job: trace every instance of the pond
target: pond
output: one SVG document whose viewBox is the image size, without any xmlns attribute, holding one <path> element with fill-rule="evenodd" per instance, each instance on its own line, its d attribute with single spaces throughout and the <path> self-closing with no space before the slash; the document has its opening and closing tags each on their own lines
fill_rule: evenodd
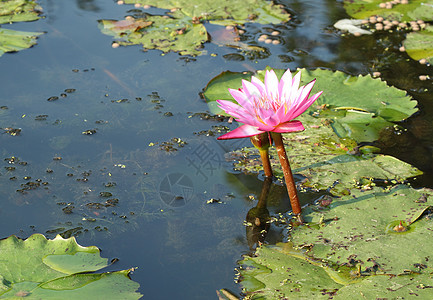
<svg viewBox="0 0 433 300">
<path fill-rule="evenodd" d="M 225 288 L 240 296 L 241 288 L 236 282 L 238 263 L 244 254 L 252 254 L 247 238 L 245 224 L 248 211 L 256 206 L 263 184 L 263 175 L 247 175 L 235 170 L 226 159 L 228 152 L 251 145 L 248 139 L 221 141 L 216 139 L 227 127 L 236 128 L 226 118 L 211 115 L 201 93 L 211 79 L 226 70 L 237 72 L 262 70 L 268 66 L 279 69 L 324 68 L 343 71 L 351 75 L 381 73 L 380 77 L 389 84 L 406 91 L 419 101 L 420 113 L 401 124 L 407 130 L 403 135 L 384 134 L 378 142 L 383 153 L 393 155 L 426 172 L 411 183 L 416 187 L 433 187 L 431 172 L 433 164 L 432 141 L 431 80 L 421 81 L 419 75 L 433 75 L 430 66 L 420 64 L 399 50 L 403 34 L 378 33 L 363 36 L 343 35 L 332 26 L 339 20 L 348 17 L 340 0 L 276 1 L 292 14 L 290 22 L 274 25 L 246 23 L 244 43 L 265 48 L 260 52 L 224 46 L 224 26 L 205 24 L 213 39 L 204 45 L 205 55 L 193 56 L 157 50 L 142 51 L 141 45 L 112 47 L 113 37 L 102 33 L 97 20 L 120 20 L 133 13 L 134 5 L 118 5 L 115 1 L 92 0 L 60 1 L 40 0 L 44 18 L 36 21 L 2 25 L 2 28 L 43 33 L 32 48 L 15 53 L 7 53 L 0 57 L 0 128 L 4 131 L 0 136 L 0 217 L 2 221 L 0 238 L 14 234 L 23 239 L 34 233 L 43 233 L 47 238 L 75 236 L 79 244 L 85 246 L 95 245 L 102 249 L 101 256 L 119 260 L 105 270 L 120 270 L 136 267 L 130 278 L 140 284 L 139 292 L 149 299 L 216 299 L 216 290 Z M 271 216 L 277 219 L 291 210 L 285 186 L 275 183 L 271 187 L 268 208 Z M 285 224 L 272 224 L 265 241 L 271 245 L 287 239 Z M 299 194 L 303 205 L 316 201 L 323 193 L 311 191 Z M 259 42 L 258 37 L 277 31 L 274 44 Z M 152 14 L 163 14 L 165 10 L 134 8 Z M 20 129 L 17 135 L 5 128 Z"/>
</svg>

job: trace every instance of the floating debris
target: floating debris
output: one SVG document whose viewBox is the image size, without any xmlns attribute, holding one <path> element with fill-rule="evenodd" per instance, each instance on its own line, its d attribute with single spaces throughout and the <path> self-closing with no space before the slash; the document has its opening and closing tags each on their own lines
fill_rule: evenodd
<svg viewBox="0 0 433 300">
<path fill-rule="evenodd" d="M 96 133 L 97 132 L 96 129 L 89 129 L 91 130 L 86 130 L 81 133 L 84 135 L 92 135 Z"/>
<path fill-rule="evenodd" d="M 405 226 L 403 226 L 402 221 L 399 221 L 401 222 L 392 229 L 396 232 L 403 232 L 407 231 L 407 227 Z"/>
<path fill-rule="evenodd" d="M 49 101 L 50 101 L 50 102 L 58 100 L 60 98 L 57 96 L 53 96 L 51 97 L 50 97 L 46 100 Z"/>
<path fill-rule="evenodd" d="M 361 28 L 361 25 L 364 24 L 363 20 L 353 19 L 344 19 L 337 21 L 334 25 L 334 27 L 342 31 L 346 31 L 352 34 L 357 35 L 361 35 L 365 34 L 369 35 L 373 33 L 372 32 Z"/>
</svg>

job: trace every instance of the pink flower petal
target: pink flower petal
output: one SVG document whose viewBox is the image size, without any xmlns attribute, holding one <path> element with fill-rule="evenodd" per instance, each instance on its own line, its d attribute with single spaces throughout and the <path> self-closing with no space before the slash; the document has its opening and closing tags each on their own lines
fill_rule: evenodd
<svg viewBox="0 0 433 300">
<path fill-rule="evenodd" d="M 296 108 L 294 109 L 291 117 L 292 119 L 296 118 L 307 110 L 317 99 L 323 92 L 324 91 L 322 91 L 318 93 L 309 98 L 308 99 L 308 100 L 304 102 Z"/>
<path fill-rule="evenodd" d="M 265 82 L 264 80 L 266 90 L 267 98 L 270 99 L 274 99 L 274 100 L 279 98 L 279 92 L 278 94 L 279 88 L 279 82 L 277 77 L 274 71 L 272 69 L 271 71 L 267 70 L 265 74 Z"/>
<path fill-rule="evenodd" d="M 239 105 L 231 101 L 227 100 L 217 100 L 218 106 L 228 114 L 235 113 L 242 115 L 244 115 L 249 112 L 246 109 Z"/>
<path fill-rule="evenodd" d="M 280 121 L 281 122 L 285 122 L 291 120 L 286 118 L 288 117 L 286 117 L 289 111 L 289 108 L 287 104 L 285 103 L 283 103 L 280 108 L 276 111 L 276 115 L 277 115 Z"/>
<path fill-rule="evenodd" d="M 289 101 L 292 102 L 295 100 L 298 93 L 299 86 L 301 77 L 301 71 L 298 71 L 296 75 L 293 77 L 292 82 L 291 91 L 290 89 L 290 94 L 286 95 L 287 98 L 291 100 Z"/>
<path fill-rule="evenodd" d="M 261 95 L 259 88 L 254 84 L 248 81 L 244 80 L 242 80 L 243 91 L 248 99 L 250 99 L 251 102 L 253 102 L 253 99 L 257 97 L 260 97 Z"/>
<path fill-rule="evenodd" d="M 285 72 L 281 78 L 278 89 L 280 98 L 284 98 L 285 96 L 284 91 L 287 90 L 291 91 L 290 90 L 292 86 L 292 74 L 289 68 L 286 72 Z"/>
<path fill-rule="evenodd" d="M 224 100 L 217 100 L 219 107 L 232 116 L 239 122 L 244 123 L 240 127 L 218 138 L 219 139 L 228 139 L 248 137 L 264 132 L 292 132 L 305 130 L 301 122 L 292 120 L 308 109 L 312 104 L 323 93 L 321 92 L 309 97 L 316 80 L 312 81 L 305 86 L 300 87 L 301 71 L 298 71 L 294 77 L 288 68 L 279 82 L 274 70 L 266 70 L 264 83 L 252 75 L 251 82 L 242 79 L 242 90 L 228 89 L 232 96 L 237 102 Z"/>
<path fill-rule="evenodd" d="M 255 112 L 254 111 L 254 108 L 253 103 L 250 98 L 249 99 L 243 91 L 241 91 L 233 89 L 229 89 L 229 91 L 233 98 L 237 101 L 239 105 L 243 107 L 251 113 Z"/>
<path fill-rule="evenodd" d="M 301 98 L 303 102 L 304 101 L 307 100 L 312 89 L 315 83 L 316 79 L 313 80 L 305 86 L 300 96 L 300 100 Z"/>
<path fill-rule="evenodd" d="M 275 132 L 282 133 L 289 132 L 293 132 L 302 131 L 305 129 L 303 125 L 300 121 L 296 120 L 295 121 L 291 121 L 284 123 L 281 124 L 272 131 Z"/>
<path fill-rule="evenodd" d="M 279 118 L 278 117 L 274 112 L 273 114 L 269 115 L 263 119 L 263 122 L 267 125 L 272 128 L 274 128 L 280 124 L 281 123 Z M 263 129 L 262 127 L 259 128 Z"/>
<path fill-rule="evenodd" d="M 266 89 L 264 84 L 261 80 L 254 76 L 253 75 L 251 79 L 251 83 L 252 83 L 256 86 L 262 96 L 263 95 L 266 93 Z"/>
<path fill-rule="evenodd" d="M 252 136 L 265 132 L 260 130 L 255 127 L 248 125 L 243 125 L 239 127 L 217 138 L 219 140 L 230 139 L 243 138 Z"/>
</svg>

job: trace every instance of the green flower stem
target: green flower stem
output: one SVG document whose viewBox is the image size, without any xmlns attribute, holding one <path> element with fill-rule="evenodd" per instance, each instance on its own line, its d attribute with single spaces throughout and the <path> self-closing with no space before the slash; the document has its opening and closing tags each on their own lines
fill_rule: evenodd
<svg viewBox="0 0 433 300">
<path fill-rule="evenodd" d="M 303 223 L 301 215 L 301 208 L 297 192 L 296 186 L 294 181 L 293 176 L 288 159 L 284 146 L 281 133 L 272 132 L 272 137 L 274 141 L 282 168 L 291 204 L 293 213 L 294 213 L 300 223 Z"/>
<path fill-rule="evenodd" d="M 265 176 L 270 178 L 273 177 L 273 174 L 270 162 L 268 150 L 272 143 L 272 140 L 270 136 L 269 137 L 269 132 L 263 132 L 263 133 L 250 137 L 251 143 L 259 150 L 263 167 L 264 169 Z"/>
<path fill-rule="evenodd" d="M 263 167 L 264 171 L 266 177 L 269 178 L 273 177 L 273 174 L 271 166 L 269 157 L 269 153 L 268 149 L 264 150 L 259 150 Z"/>
</svg>

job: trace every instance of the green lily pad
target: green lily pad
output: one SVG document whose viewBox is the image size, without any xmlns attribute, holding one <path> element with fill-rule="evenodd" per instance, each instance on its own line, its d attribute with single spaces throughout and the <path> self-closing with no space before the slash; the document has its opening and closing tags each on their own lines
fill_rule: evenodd
<svg viewBox="0 0 433 300">
<path fill-rule="evenodd" d="M 382 8 L 378 5 L 385 2 L 381 0 L 344 0 L 344 6 L 346 11 L 351 17 L 359 19 L 364 19 L 374 15 L 383 17 L 389 19 L 407 22 L 408 21 L 416 20 L 420 19 L 425 21 L 429 21 L 433 20 L 433 0 L 412 0 L 407 4 L 394 4 L 391 9 Z"/>
<path fill-rule="evenodd" d="M 309 70 L 301 69 L 302 73 L 301 79 L 303 85 L 316 78 L 312 94 L 322 90 L 323 93 L 308 111 L 321 118 L 325 118 L 332 122 L 335 132 L 341 137 L 348 137 L 360 142 L 371 142 L 377 140 L 380 129 L 392 125 L 390 122 L 402 121 L 418 111 L 416 107 L 417 102 L 407 95 L 405 91 L 389 86 L 379 79 L 373 79 L 370 75 L 354 77 L 339 71 L 321 70 L 323 69 Z M 235 101 L 227 90 L 231 88 L 236 89 L 242 86 L 242 79 L 250 80 L 251 73 L 236 73 L 226 71 L 212 79 L 204 89 L 203 95 L 208 104 L 210 111 L 215 114 L 227 115 L 217 106 L 216 99 Z M 259 79 L 264 79 L 264 71 L 258 71 L 256 75 Z M 285 70 L 276 69 L 277 76 L 281 76 Z"/>
<path fill-rule="evenodd" d="M 328 105 L 332 108 L 343 110 L 354 110 L 367 112 L 380 117 L 387 121 L 394 122 L 404 120 L 419 110 L 416 107 L 417 101 L 413 100 L 405 91 L 389 86 L 383 81 L 379 79 L 374 79 L 369 75 L 361 76 L 351 76 L 339 71 L 334 72 L 329 70 L 315 69 L 317 70 L 302 70 L 302 80 L 304 84 L 316 78 L 317 80 L 311 93 L 323 90 L 325 92 L 316 100 L 316 105 Z"/>
<path fill-rule="evenodd" d="M 30 299 L 76 299 L 80 297 L 90 299 L 101 297 L 124 299 L 138 299 L 141 295 L 135 292 L 140 285 L 130 280 L 128 276 L 131 270 L 125 270 L 116 272 L 98 273 L 89 273 L 83 274 L 83 272 L 94 272 L 107 266 L 107 259 L 101 258 L 97 247 L 83 247 L 77 244 L 75 238 L 64 239 L 58 236 L 53 240 L 47 240 L 42 234 L 35 234 L 24 241 L 13 236 L 0 241 L 0 250 L 2 254 L 0 268 L 0 276 L 2 280 L 0 286 L 0 298 L 13 298 L 26 297 Z"/>
<path fill-rule="evenodd" d="M 36 44 L 37 36 L 43 34 L 38 32 L 30 32 L 18 31 L 0 28 L 0 56 L 6 52 L 13 52 L 18 51 L 29 48 Z"/>
<path fill-rule="evenodd" d="M 335 273 L 329 268 L 318 262 L 313 261 L 302 255 L 302 253 L 291 248 L 290 244 L 286 243 L 272 247 L 268 246 L 262 247 L 257 250 L 255 257 L 245 256 L 243 260 L 238 263 L 243 267 L 240 268 L 241 284 L 249 299 L 283 299 L 287 297 L 298 299 L 310 298 L 311 299 L 329 299 L 329 296 L 344 285 L 333 279 L 334 275 L 338 276 L 339 281 L 345 281 L 340 274 Z"/>
<path fill-rule="evenodd" d="M 219 25 L 237 25 L 252 22 L 267 24 L 284 22 L 290 20 L 290 15 L 279 6 L 265 0 L 248 0 L 240 2 L 233 0 L 216 1 L 207 0 L 191 1 L 187 0 L 169 1 L 149 1 L 127 0 L 124 4 L 131 4 L 152 5 L 164 9 L 171 9 L 165 16 L 158 15 L 152 16 L 142 14 L 136 18 L 130 16 L 121 21 L 111 20 L 98 20 L 99 26 L 102 33 L 114 36 L 120 45 L 134 45 L 141 44 L 145 50 L 156 49 L 166 52 L 172 51 L 178 52 L 182 55 L 199 55 L 204 53 L 200 50 L 203 43 L 209 41 L 209 34 L 203 23 L 208 22 Z M 233 40 L 233 47 L 249 51 L 262 51 L 263 49 L 247 45 L 238 41 Z"/>
<path fill-rule="evenodd" d="M 425 29 L 419 32 L 412 32 L 407 34 L 406 38 L 403 42 L 404 47 L 406 51 L 411 58 L 416 60 L 425 59 L 431 64 L 433 64 L 433 26 L 427 26 Z"/>
<path fill-rule="evenodd" d="M 39 19 L 40 12 L 39 7 L 35 1 L 23 0 L 6 0 L 1 2 L 0 11 L 0 24 L 27 21 L 33 21 Z M 14 52 L 29 48 L 36 43 L 37 36 L 43 34 L 36 32 L 26 32 L 0 28 L 0 56 L 7 52 Z"/>
<path fill-rule="evenodd" d="M 433 222 L 431 218 L 426 217 L 422 214 L 431 208 L 431 190 L 415 190 L 402 184 L 388 191 L 378 188 L 368 191 L 358 191 L 341 199 L 333 198 L 327 205 L 319 204 L 308 207 L 302 214 L 307 224 L 293 228 L 289 243 L 281 243 L 276 246 L 264 246 L 258 249 L 255 257 L 245 257 L 240 263 L 240 282 L 249 299 L 311 298 L 318 299 L 345 299 L 349 298 L 362 299 L 395 299 L 399 297 L 424 296 L 428 299 L 433 283 L 431 273 L 429 244 L 425 242 L 431 239 L 433 232 Z M 394 231 L 393 227 L 401 222 L 405 227 L 405 231 Z"/>
<path fill-rule="evenodd" d="M 353 190 L 351 195 L 344 196 L 340 199 L 333 198 L 331 203 L 325 208 L 320 205 L 308 207 L 303 213 L 304 219 L 312 224 L 295 228 L 291 233 L 291 241 L 297 246 L 309 245 L 308 255 L 317 259 L 324 259 L 328 262 L 337 265 L 359 266 L 361 271 L 370 274 L 392 274 L 397 275 L 408 271 L 405 270 L 419 271 L 415 264 L 425 264 L 431 252 L 430 246 L 425 242 L 433 238 L 433 221 L 429 218 L 420 217 L 426 210 L 431 208 L 431 200 L 427 197 L 433 193 L 429 190 L 416 190 L 404 185 L 399 185 L 388 191 L 376 187 L 369 191 Z M 401 222 L 401 230 L 395 227 Z"/>
<path fill-rule="evenodd" d="M 200 48 L 202 44 L 208 40 L 207 32 L 205 28 L 202 24 L 192 24 L 188 18 L 184 19 L 163 18 L 160 16 L 149 16 L 145 18 L 135 19 L 127 19 L 122 21 L 108 20 L 99 20 L 98 22 L 102 33 L 114 36 L 120 45 L 134 45 L 141 44 L 144 49 L 158 49 L 164 52 L 168 52 L 173 51 L 178 52 L 183 55 L 197 55 L 201 54 Z"/>
<path fill-rule="evenodd" d="M 29 21 L 34 21 L 40 18 L 39 15 L 41 10 L 36 1 L 26 0 L 3 0 L 1 4 L 0 11 L 0 24 Z"/>
<path fill-rule="evenodd" d="M 353 139 L 359 142 L 370 142 L 378 140 L 379 136 L 379 133 L 383 128 L 394 125 L 381 117 L 376 116 L 372 113 L 368 113 L 361 111 L 351 110 L 353 111 L 349 111 L 345 111 L 344 116 L 331 119 L 334 121 L 331 125 L 335 132 L 339 137 L 348 137 Z"/>
<path fill-rule="evenodd" d="M 226 25 L 240 25 L 248 22 L 252 22 L 264 24 L 276 24 L 290 20 L 290 14 L 284 10 L 282 6 L 276 5 L 271 1 L 257 0 L 246 0 L 242 1 L 230 0 L 221 0 L 217 2 L 210 0 L 124 0 L 125 4 L 134 4 L 149 5 L 164 9 L 176 9 L 189 18 L 197 18 L 208 21 L 213 24 Z"/>
<path fill-rule="evenodd" d="M 354 284 L 347 285 L 342 288 L 334 295 L 333 299 L 337 300 L 342 299 L 360 298 L 369 299 L 410 299 L 416 297 L 420 299 L 428 299 L 431 297 L 433 285 L 433 279 L 431 275 L 423 273 L 424 274 L 404 274 L 397 276 L 390 276 L 384 275 L 374 276 L 370 276 L 361 281 Z"/>
<path fill-rule="evenodd" d="M 230 100 L 234 102 L 232 97 L 228 89 L 231 88 L 236 89 L 242 87 L 242 80 L 251 80 L 252 72 L 238 72 L 224 71 L 209 81 L 204 90 L 202 94 L 206 101 L 209 107 L 210 112 L 216 115 L 224 115 L 228 116 L 223 110 L 218 107 L 216 100 Z"/>
</svg>

